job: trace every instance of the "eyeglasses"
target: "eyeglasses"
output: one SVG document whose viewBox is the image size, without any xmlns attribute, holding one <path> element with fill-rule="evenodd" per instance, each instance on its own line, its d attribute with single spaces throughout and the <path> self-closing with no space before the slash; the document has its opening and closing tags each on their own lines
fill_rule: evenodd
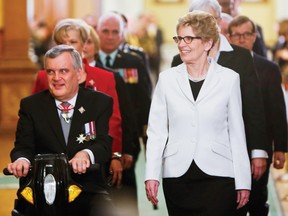
<svg viewBox="0 0 288 216">
<path fill-rule="evenodd" d="M 202 39 L 201 37 L 187 36 L 182 37 L 180 36 L 174 36 L 173 39 L 175 43 L 177 43 L 181 42 L 182 39 L 186 44 L 190 44 L 194 39 Z"/>
<path fill-rule="evenodd" d="M 232 34 L 229 36 L 235 39 L 240 40 L 242 36 L 244 39 L 250 39 L 253 34 L 252 32 L 245 32 L 242 34 L 238 33 Z"/>
</svg>

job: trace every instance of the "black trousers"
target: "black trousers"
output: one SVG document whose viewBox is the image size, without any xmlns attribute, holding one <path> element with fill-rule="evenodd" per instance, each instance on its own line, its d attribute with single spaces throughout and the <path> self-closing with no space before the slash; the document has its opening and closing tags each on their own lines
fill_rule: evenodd
<svg viewBox="0 0 288 216">
<path fill-rule="evenodd" d="M 114 201 L 117 208 L 120 216 L 138 216 L 139 214 L 138 206 L 137 189 L 135 170 L 135 164 L 134 162 L 130 169 L 126 170 L 123 171 L 121 187 L 113 187 L 110 189 L 110 193 L 113 200 Z"/>
<path fill-rule="evenodd" d="M 116 186 L 111 187 L 109 191 L 113 200 L 114 201 L 117 208 L 120 216 L 138 216 L 139 214 L 138 206 L 137 187 L 135 168 L 136 162 L 137 162 L 140 150 L 140 144 L 138 135 L 137 132 L 133 138 L 133 154 L 132 152 L 133 157 L 133 161 L 132 165 L 129 169 L 125 170 L 123 170 L 122 177 L 122 182 L 120 187 L 114 187 Z"/>
<path fill-rule="evenodd" d="M 169 216 L 234 216 L 236 213 L 236 206 L 237 208 L 236 200 L 237 194 L 235 188 L 235 183 L 233 178 L 210 176 L 200 170 L 194 161 L 193 161 L 187 172 L 182 176 L 178 178 L 163 178 L 163 189 Z"/>
<path fill-rule="evenodd" d="M 78 198 L 68 206 L 68 212 L 69 212 L 68 216 L 115 216 L 117 215 L 117 211 L 113 202 L 109 195 L 100 193 L 98 194 L 90 193 L 86 193 L 84 192 L 83 194 L 79 196 L 79 200 Z"/>
<path fill-rule="evenodd" d="M 249 211 L 250 216 L 268 216 L 269 208 L 269 204 L 267 203 L 268 197 L 268 188 L 267 188 L 269 177 L 269 168 L 267 168 L 263 175 L 260 179 L 261 180 L 257 181 L 253 179 L 252 182 L 252 187 L 248 204 L 242 208 L 237 211 L 237 216 L 246 216 Z"/>
</svg>

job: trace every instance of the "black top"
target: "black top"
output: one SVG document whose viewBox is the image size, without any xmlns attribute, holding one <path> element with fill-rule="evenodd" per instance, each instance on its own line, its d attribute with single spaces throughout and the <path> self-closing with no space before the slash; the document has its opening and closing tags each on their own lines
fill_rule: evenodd
<svg viewBox="0 0 288 216">
<path fill-rule="evenodd" d="M 196 82 L 189 79 L 189 81 L 192 92 L 195 102 L 197 98 L 201 88 L 204 82 L 204 80 L 203 80 Z"/>
</svg>

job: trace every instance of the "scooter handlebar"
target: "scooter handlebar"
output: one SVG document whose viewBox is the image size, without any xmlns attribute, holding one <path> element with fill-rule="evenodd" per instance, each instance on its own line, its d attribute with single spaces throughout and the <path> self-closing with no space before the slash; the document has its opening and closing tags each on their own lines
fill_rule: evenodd
<svg viewBox="0 0 288 216">
<path fill-rule="evenodd" d="M 92 172 L 98 170 L 100 170 L 100 167 L 101 165 L 97 163 L 95 164 L 91 164 L 89 168 L 87 168 L 87 172 Z M 3 174 L 7 176 L 12 175 L 14 174 L 9 172 L 7 167 L 3 169 Z M 72 166 L 70 166 L 70 167 L 72 171 Z"/>
<path fill-rule="evenodd" d="M 101 165 L 98 163 L 94 163 L 96 164 L 91 164 L 90 167 L 87 168 L 87 172 L 95 171 L 100 170 Z"/>
<path fill-rule="evenodd" d="M 7 176 L 9 175 L 13 175 L 13 173 L 10 173 L 7 168 L 4 168 L 3 170 L 3 174 Z"/>
</svg>

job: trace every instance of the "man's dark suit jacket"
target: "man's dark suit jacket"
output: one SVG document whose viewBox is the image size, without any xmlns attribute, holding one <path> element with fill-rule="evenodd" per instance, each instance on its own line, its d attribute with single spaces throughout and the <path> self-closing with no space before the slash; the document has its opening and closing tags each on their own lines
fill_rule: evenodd
<svg viewBox="0 0 288 216">
<path fill-rule="evenodd" d="M 126 41 L 122 43 L 123 44 L 119 46 L 119 50 L 122 52 L 127 53 L 131 53 L 129 54 L 135 55 L 135 54 L 139 56 L 143 62 L 144 66 L 145 65 L 149 75 L 149 73 L 151 73 L 150 69 L 150 65 L 149 58 L 147 54 L 144 50 L 143 48 L 134 46 L 130 44 Z"/>
<path fill-rule="evenodd" d="M 262 27 L 258 25 L 256 25 L 257 31 L 257 36 L 252 49 L 254 53 L 255 51 L 255 53 L 264 57 L 267 58 L 267 48 L 264 40 Z"/>
<path fill-rule="evenodd" d="M 282 79 L 280 70 L 278 66 L 274 62 L 270 61 L 263 57 L 255 53 L 254 53 L 253 57 L 257 73 L 259 78 L 261 90 L 264 106 L 266 122 L 267 143 L 268 147 L 269 162 L 272 162 L 273 151 L 287 152 L 287 130 L 286 111 L 284 97 L 283 92 L 281 86 L 281 81 Z"/>
<path fill-rule="evenodd" d="M 113 109 L 112 116 L 110 119 L 109 128 L 109 132 L 113 138 L 112 147 L 112 152 L 121 152 L 122 148 L 122 140 L 121 121 L 121 117 L 120 113 L 118 95 L 116 91 L 115 84 L 116 81 L 111 73 L 98 68 L 92 67 L 89 65 L 87 60 L 83 58 L 83 66 L 86 72 L 86 78 L 85 83 L 79 84 L 86 87 L 105 93 L 113 98 Z M 48 89 L 48 84 L 47 75 L 45 70 L 40 70 L 37 74 L 32 91 L 33 94 Z"/>
<path fill-rule="evenodd" d="M 32 162 L 36 154 L 53 153 L 51 154 L 63 153 L 67 154 L 69 160 L 73 158 L 75 154 L 83 149 L 90 149 L 94 155 L 96 163 L 107 163 L 111 157 L 112 151 L 111 147 L 112 143 L 112 139 L 108 134 L 109 122 L 112 112 L 112 106 L 113 102 L 112 98 L 102 93 L 87 89 L 80 88 L 78 94 L 71 123 L 71 126 L 67 145 L 66 145 L 56 104 L 54 99 L 48 90 L 30 96 L 21 100 L 19 114 L 19 120 L 17 126 L 15 146 L 10 155 L 13 162 L 21 157 L 27 158 Z M 100 176 L 93 172 L 81 175 L 73 174 L 72 178 L 83 186 L 85 191 L 96 192 L 103 191 L 105 184 Z M 80 135 L 84 133 L 84 124 L 95 121 L 96 131 L 96 139 L 82 142 L 76 140 Z"/>
<path fill-rule="evenodd" d="M 116 58 L 111 68 L 116 71 L 120 69 L 128 69 L 130 68 L 137 69 L 138 75 L 138 82 L 134 83 L 126 82 L 131 100 L 132 101 L 133 111 L 135 113 L 137 124 L 137 130 L 140 136 L 143 136 L 143 128 L 148 122 L 148 117 L 150 108 L 151 98 L 151 81 L 145 66 L 139 56 L 130 54 L 131 53 L 125 53 L 119 50 Z M 104 65 L 98 57 L 97 61 Z"/>
<path fill-rule="evenodd" d="M 245 130 L 247 142 L 248 152 L 250 156 L 251 150 L 255 149 L 259 149 L 263 150 L 268 151 L 266 141 L 264 109 L 262 98 L 260 92 L 260 87 L 256 72 L 254 66 L 252 57 L 249 51 L 243 48 L 231 44 L 233 51 L 226 52 L 221 51 L 217 63 L 223 66 L 231 69 L 240 74 L 240 78 L 241 92 L 242 96 L 243 118 L 245 126 Z M 173 57 L 172 64 L 173 67 L 182 63 L 182 61 L 179 54 Z"/>
<path fill-rule="evenodd" d="M 133 143 L 133 137 L 137 137 L 138 140 L 138 134 L 136 120 L 136 116 L 133 115 L 137 113 L 133 113 L 132 103 L 127 87 L 119 73 L 111 69 L 106 67 L 99 62 L 96 61 L 95 67 L 97 67 L 113 73 L 115 79 L 116 85 L 116 90 L 118 95 L 119 105 L 121 115 L 122 123 L 122 154 L 126 154 L 133 155 L 134 152 L 139 151 L 139 147 L 134 144 L 136 143 Z"/>
</svg>

